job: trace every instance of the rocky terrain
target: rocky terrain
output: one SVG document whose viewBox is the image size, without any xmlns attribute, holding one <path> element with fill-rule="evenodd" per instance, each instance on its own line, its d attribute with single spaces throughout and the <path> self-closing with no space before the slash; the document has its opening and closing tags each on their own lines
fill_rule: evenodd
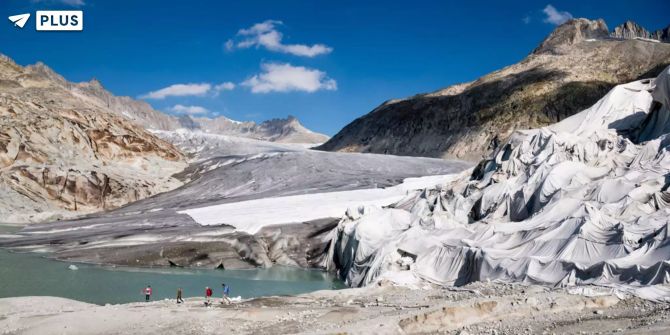
<svg viewBox="0 0 670 335">
<path fill-rule="evenodd" d="M 601 20 L 573 19 L 556 28 L 533 52 L 520 62 L 480 78 L 472 82 L 459 84 L 431 93 L 418 95 L 404 99 L 387 101 L 368 114 L 353 121 L 319 148 L 331 151 L 366 152 L 415 156 L 423 156 L 477 160 L 511 136 L 515 130 L 542 127 L 562 120 L 592 105 L 615 85 L 641 78 L 652 78 L 670 63 L 670 44 L 644 40 L 612 38 L 605 22 Z"/>
<path fill-rule="evenodd" d="M 670 329 L 670 310 L 667 303 L 653 303 L 617 291 L 597 288 L 586 288 L 585 293 L 571 288 L 549 289 L 544 287 L 493 283 L 475 283 L 456 289 L 426 286 L 420 289 L 412 289 L 384 284 L 372 288 L 322 291 L 291 297 L 268 297 L 245 300 L 228 305 L 220 305 L 216 298 L 213 307 L 204 307 L 203 298 L 187 298 L 185 303 L 177 305 L 173 300 L 100 306 L 54 297 L 25 297 L 0 299 L 0 329 L 9 334 L 117 334 L 121 333 L 164 334 L 217 334 L 224 333 L 249 334 L 426 334 L 627 334 L 667 333 Z"/>
<path fill-rule="evenodd" d="M 0 221 L 7 223 L 50 221 L 96 211 L 112 209 L 182 185 L 172 175 L 186 168 L 184 157 L 176 148 L 111 110 L 70 91 L 70 84 L 43 64 L 21 67 L 3 55 L 0 59 L 0 213 Z"/>
<path fill-rule="evenodd" d="M 290 116 L 285 119 L 272 119 L 258 124 L 254 122 L 240 122 L 221 116 L 213 118 L 203 117 L 192 117 L 188 115 L 175 116 L 156 111 L 147 102 L 135 100 L 129 97 L 117 97 L 102 87 L 101 83 L 95 79 L 88 82 L 78 83 L 63 83 L 76 95 L 91 102 L 109 109 L 115 113 L 129 119 L 134 122 L 149 130 L 173 131 L 182 128 L 216 134 L 249 138 L 274 142 L 319 144 L 324 142 L 329 138 L 325 135 L 313 132 L 302 125 L 297 118 Z"/>
</svg>

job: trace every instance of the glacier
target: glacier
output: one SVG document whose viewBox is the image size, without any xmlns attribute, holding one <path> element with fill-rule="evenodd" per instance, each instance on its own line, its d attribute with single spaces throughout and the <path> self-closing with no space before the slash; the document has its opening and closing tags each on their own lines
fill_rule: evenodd
<svg viewBox="0 0 670 335">
<path fill-rule="evenodd" d="M 329 236 L 330 244 L 323 266 L 338 272 L 348 285 L 356 287 L 369 285 L 383 278 L 407 281 L 408 275 L 417 280 L 448 286 L 458 286 L 477 281 L 497 281 L 558 286 L 597 285 L 637 292 L 641 295 L 670 300 L 670 292 L 660 289 L 650 292 L 649 285 L 670 283 L 670 240 L 668 236 L 670 212 L 670 134 L 670 66 L 654 80 L 641 80 L 617 86 L 593 106 L 558 123 L 541 129 L 518 131 L 477 166 L 440 185 L 411 192 L 402 199 L 389 206 L 362 206 L 350 209 Z"/>
</svg>

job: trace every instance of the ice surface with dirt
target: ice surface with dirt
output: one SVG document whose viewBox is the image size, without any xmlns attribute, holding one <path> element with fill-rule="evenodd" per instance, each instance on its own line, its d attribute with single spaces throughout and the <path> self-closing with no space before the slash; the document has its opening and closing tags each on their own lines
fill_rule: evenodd
<svg viewBox="0 0 670 335">
<path fill-rule="evenodd" d="M 591 284 L 638 292 L 655 299 L 670 299 L 669 291 L 644 289 L 650 285 L 670 283 L 670 239 L 668 233 L 670 194 L 667 189 L 670 184 L 670 138 L 668 134 L 670 123 L 670 67 L 655 80 L 638 81 L 616 87 L 591 108 L 546 128 L 519 132 L 496 150 L 493 157 L 453 181 L 412 193 L 387 208 L 364 206 L 348 212 L 331 235 L 332 240 L 327 267 L 337 270 L 350 286 L 366 286 L 381 277 L 407 279 L 407 273 L 418 279 L 442 285 L 458 286 L 477 281 L 498 281 L 563 286 Z"/>
<path fill-rule="evenodd" d="M 412 188 L 424 188 L 446 180 L 440 176 L 459 172 L 472 166 L 469 162 L 370 154 L 324 152 L 311 150 L 300 144 L 277 143 L 199 132 L 178 130 L 154 132 L 158 136 L 173 143 L 189 156 L 190 166 L 175 176 L 184 182 L 183 186 L 108 212 L 100 213 L 77 220 L 54 222 L 47 225 L 33 225 L 13 234 L 0 235 L 0 246 L 30 251 L 49 252 L 49 256 L 67 260 L 133 266 L 189 266 L 206 268 L 223 267 L 227 269 L 270 267 L 276 264 L 309 267 L 318 264 L 328 241 L 321 236 L 328 232 L 349 207 L 364 202 L 377 205 L 387 205 L 400 199 Z"/>
</svg>

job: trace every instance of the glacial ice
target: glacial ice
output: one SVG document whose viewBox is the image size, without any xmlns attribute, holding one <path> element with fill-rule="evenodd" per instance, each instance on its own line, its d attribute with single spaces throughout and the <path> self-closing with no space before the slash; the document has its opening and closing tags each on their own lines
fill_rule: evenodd
<svg viewBox="0 0 670 335">
<path fill-rule="evenodd" d="M 326 218 L 337 218 L 350 207 L 363 204 L 368 205 L 385 206 L 393 203 L 403 198 L 411 190 L 433 186 L 451 178 L 447 175 L 439 175 L 414 178 L 406 178 L 401 184 L 385 188 L 374 188 L 333 192 L 329 192 L 273 197 L 207 206 L 184 210 L 177 213 L 189 215 L 193 220 L 202 225 L 218 225 L 225 224 L 233 226 L 238 231 L 255 234 L 264 227 L 281 224 L 306 222 Z"/>
<path fill-rule="evenodd" d="M 381 278 L 398 277 L 407 282 L 407 272 L 420 279 L 437 284 L 458 286 L 475 281 L 494 281 L 519 282 L 555 286 L 596 285 L 635 290 L 644 295 L 670 299 L 668 290 L 649 289 L 648 285 L 670 283 L 670 239 L 668 235 L 670 219 L 670 152 L 670 66 L 655 80 L 642 80 L 617 86 L 593 106 L 552 126 L 518 132 L 477 167 L 440 186 L 411 192 L 401 200 L 387 207 L 366 206 L 347 212 L 330 236 L 331 242 L 326 267 L 337 270 L 349 286 L 365 286 Z"/>
</svg>

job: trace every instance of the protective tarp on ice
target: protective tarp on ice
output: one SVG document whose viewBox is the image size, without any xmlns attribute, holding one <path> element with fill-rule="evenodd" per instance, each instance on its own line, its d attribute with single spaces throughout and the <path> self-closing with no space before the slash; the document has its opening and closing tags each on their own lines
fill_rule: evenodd
<svg viewBox="0 0 670 335">
<path fill-rule="evenodd" d="M 415 192 L 387 208 L 363 208 L 349 211 L 331 235 L 328 266 L 337 270 L 350 286 L 365 286 L 381 276 L 406 278 L 404 271 L 410 271 L 415 277 L 442 285 L 460 285 L 475 281 L 495 280 L 566 286 L 586 284 L 629 287 L 670 282 L 670 240 L 668 236 L 670 193 L 670 134 L 670 67 L 655 80 L 643 80 L 617 86 L 592 107 L 561 122 L 541 129 L 518 132 L 489 159 L 484 161 L 474 170 L 439 187 Z"/>
</svg>

